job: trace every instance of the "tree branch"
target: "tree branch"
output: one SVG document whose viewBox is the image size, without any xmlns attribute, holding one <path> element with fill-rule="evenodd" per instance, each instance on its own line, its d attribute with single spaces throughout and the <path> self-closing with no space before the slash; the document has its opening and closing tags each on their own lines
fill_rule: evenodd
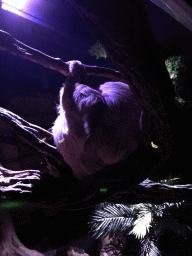
<svg viewBox="0 0 192 256">
<path fill-rule="evenodd" d="M 21 118 L 15 114 L 0 107 L 0 125 L 1 129 L 0 138 L 0 143 L 13 144 L 19 147 L 22 145 L 33 159 L 33 152 L 37 153 L 39 157 L 45 160 L 46 164 L 45 168 L 39 163 L 39 168 L 32 171 L 30 167 L 24 170 L 18 171 L 9 170 L 0 166 L 0 198 L 12 200 L 20 200 L 24 202 L 29 202 L 31 206 L 52 207 L 77 210 L 83 208 L 88 208 L 97 204 L 103 201 L 107 201 L 115 203 L 135 204 L 136 203 L 151 203 L 178 202 L 184 200 L 191 201 L 192 189 L 192 184 L 171 186 L 146 180 L 146 176 L 150 176 L 157 154 L 156 149 L 152 148 L 144 151 L 139 149 L 127 159 L 119 163 L 107 167 L 100 172 L 98 172 L 82 181 L 76 181 L 72 175 L 72 170 L 66 165 L 61 156 L 56 150 L 56 148 L 49 143 L 50 133 L 42 128 L 31 124 Z M 7 132 L 14 131 L 14 134 L 9 133 L 7 137 Z M 101 192 L 101 188 L 105 188 L 105 192 Z M 129 170 L 125 175 L 125 170 Z"/>
<path fill-rule="evenodd" d="M 180 202 L 184 200 L 191 202 L 192 190 L 192 184 L 176 185 L 171 185 L 163 184 L 146 179 L 141 183 L 133 189 L 129 191 L 128 190 L 121 193 L 117 193 L 117 194 L 110 197 L 109 200 L 111 202 L 116 201 L 114 202 L 125 203 L 125 205 L 128 201 L 130 204 L 141 203 L 151 203 L 158 204 L 167 202 L 172 203 L 170 202 L 175 203 Z"/>
<path fill-rule="evenodd" d="M 65 62 L 59 58 L 55 58 L 48 55 L 40 51 L 30 47 L 14 38 L 12 35 L 4 31 L 0 30 L 0 50 L 7 51 L 15 55 L 19 56 L 23 58 L 39 64 L 45 67 L 56 71 L 64 75 L 64 76 L 68 76 L 69 72 L 69 62 Z M 123 79 L 119 72 L 115 70 L 107 68 L 95 66 L 84 65 L 85 70 L 87 74 L 88 75 L 92 75 L 103 76 L 112 79 L 119 80 L 123 80 Z"/>
</svg>

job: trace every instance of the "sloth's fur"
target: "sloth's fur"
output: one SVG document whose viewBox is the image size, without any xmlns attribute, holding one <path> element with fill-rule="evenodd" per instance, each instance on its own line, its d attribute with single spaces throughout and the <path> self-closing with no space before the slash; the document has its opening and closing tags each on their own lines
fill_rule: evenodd
<svg viewBox="0 0 192 256">
<path fill-rule="evenodd" d="M 52 129 L 55 144 L 63 157 L 66 163 L 70 165 L 76 178 L 81 179 L 91 174 L 96 171 L 102 170 L 106 165 L 110 165 L 121 161 L 137 148 L 139 144 L 141 136 L 140 121 L 142 112 L 129 88 L 127 84 L 120 82 L 107 82 L 101 85 L 96 89 L 89 87 L 86 82 L 86 75 L 83 66 L 78 61 L 74 61 L 71 65 L 71 71 L 63 87 L 60 92 L 60 104 L 58 108 L 58 116 Z"/>
</svg>

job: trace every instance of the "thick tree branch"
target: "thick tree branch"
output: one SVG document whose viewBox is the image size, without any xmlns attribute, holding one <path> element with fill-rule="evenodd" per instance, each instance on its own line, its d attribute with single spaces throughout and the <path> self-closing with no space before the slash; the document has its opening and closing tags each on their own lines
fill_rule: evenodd
<svg viewBox="0 0 192 256">
<path fill-rule="evenodd" d="M 34 151 L 47 162 L 44 168 L 39 162 L 39 169 L 31 170 L 30 165 L 26 170 L 18 171 L 13 171 L 6 168 L 0 167 L 0 195 L 4 203 L 4 198 L 11 200 L 26 200 L 31 206 L 63 208 L 64 209 L 75 209 L 88 208 L 103 201 L 109 201 L 115 203 L 132 203 L 132 204 L 145 202 L 152 203 L 177 202 L 184 200 L 191 201 L 192 189 L 192 184 L 170 186 L 146 180 L 146 176 L 150 176 L 157 154 L 157 150 L 153 148 L 147 150 L 139 149 L 130 155 L 129 159 L 105 168 L 104 170 L 98 172 L 82 181 L 78 181 L 73 178 L 71 168 L 65 164 L 61 155 L 57 152 L 55 147 L 48 143 L 50 134 L 49 132 L 37 126 L 31 124 L 11 112 L 0 107 L 0 125 L 1 129 L 0 138 L 0 143 L 14 144 L 19 147 L 23 146 L 33 159 Z M 13 134 L 10 133 L 8 137 L 4 133 L 4 129 L 12 129 Z M 102 192 L 101 188 L 105 188 L 105 192 Z"/>
<path fill-rule="evenodd" d="M 8 143 L 21 146 L 26 147 L 26 152 L 30 152 L 31 156 L 37 153 L 47 162 L 47 166 L 45 170 L 39 166 L 39 170 L 48 174 L 50 174 L 56 177 L 62 176 L 60 170 L 65 169 L 65 176 L 70 168 L 65 164 L 61 155 L 57 152 L 56 147 L 50 144 L 52 138 L 52 134 L 46 130 L 36 125 L 31 124 L 12 112 L 7 110 L 0 107 L 0 142 Z M 6 136 L 6 132 L 10 132 L 10 130 L 14 131 L 8 136 Z M 4 159 L 1 159 L 1 164 L 3 164 Z M 4 135 L 4 130 L 6 131 Z"/>
</svg>

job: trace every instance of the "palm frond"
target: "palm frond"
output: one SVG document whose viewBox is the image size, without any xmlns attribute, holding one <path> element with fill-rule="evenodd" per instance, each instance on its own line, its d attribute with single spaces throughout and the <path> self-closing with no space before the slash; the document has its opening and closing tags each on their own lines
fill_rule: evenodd
<svg viewBox="0 0 192 256">
<path fill-rule="evenodd" d="M 136 238 L 141 239 L 148 233 L 150 228 L 153 224 L 154 217 L 158 215 L 162 215 L 162 211 L 160 206 L 152 204 L 146 203 L 140 203 L 142 204 L 137 204 L 132 206 L 136 211 L 137 209 L 137 217 L 134 223 L 134 227 L 133 228 L 129 233 L 130 234 L 134 234 Z"/>
<path fill-rule="evenodd" d="M 177 210 L 182 208 L 179 206 L 185 206 L 186 202 L 184 201 L 174 203 L 170 203 L 166 202 L 162 204 L 141 203 L 133 205 L 125 204 L 115 204 L 104 202 L 98 205 L 98 210 L 96 210 L 91 218 L 91 222 L 87 223 L 91 226 L 92 237 L 98 238 L 107 236 L 108 235 L 117 236 L 115 237 L 122 236 L 133 234 L 141 243 L 141 252 L 140 256 L 157 256 L 161 255 L 159 249 L 158 251 L 157 242 L 159 237 L 165 229 L 171 230 L 173 232 L 179 235 L 186 236 L 191 229 L 186 225 L 178 222 L 176 218 L 174 218 L 174 214 L 179 212 Z M 168 184 L 173 184 L 178 182 L 179 178 L 172 178 L 174 179 L 161 181 L 161 183 Z"/>
<path fill-rule="evenodd" d="M 156 244 L 157 243 L 155 239 L 153 237 L 146 235 L 141 241 L 140 239 L 141 245 L 140 256 L 160 256 L 161 254 Z"/>
<path fill-rule="evenodd" d="M 97 205 L 97 210 L 102 210 L 108 206 L 113 206 L 114 204 L 115 203 L 110 203 L 106 201 L 102 202 L 101 203 Z"/>
<path fill-rule="evenodd" d="M 149 229 L 151 225 L 152 220 L 152 216 L 151 212 L 147 212 L 149 213 L 140 213 L 140 214 L 136 220 L 135 220 L 133 229 L 128 233 L 130 234 L 134 234 L 136 238 L 140 239 L 144 238 L 144 237 L 149 231 Z"/>
<path fill-rule="evenodd" d="M 136 216 L 132 207 L 128 208 L 127 206 L 120 204 L 116 204 L 112 205 L 108 205 L 102 210 L 97 210 L 95 211 L 93 216 L 91 216 L 91 221 L 87 224 L 89 224 L 91 228 L 92 236 L 96 238 L 97 239 L 105 236 L 108 234 L 117 236 L 120 235 L 124 235 L 128 233 L 133 225 Z"/>
</svg>

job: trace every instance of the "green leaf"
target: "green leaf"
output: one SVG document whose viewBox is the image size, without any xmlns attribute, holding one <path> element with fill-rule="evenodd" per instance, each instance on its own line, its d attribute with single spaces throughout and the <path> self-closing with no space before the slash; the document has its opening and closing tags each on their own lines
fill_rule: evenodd
<svg viewBox="0 0 192 256">
<path fill-rule="evenodd" d="M 103 46 L 98 42 L 88 50 L 88 53 L 92 56 L 96 56 L 96 59 L 100 59 L 98 58 L 102 57 L 106 59 L 107 58 L 107 54 Z"/>
<path fill-rule="evenodd" d="M 165 60 L 165 65 L 169 73 L 169 75 L 173 83 L 175 91 L 175 102 L 177 107 L 179 108 L 185 106 L 186 106 L 186 101 L 183 99 L 182 98 L 180 94 L 180 89 L 185 87 L 185 82 L 190 73 L 189 74 L 190 59 L 186 56 L 172 56 Z"/>
</svg>

